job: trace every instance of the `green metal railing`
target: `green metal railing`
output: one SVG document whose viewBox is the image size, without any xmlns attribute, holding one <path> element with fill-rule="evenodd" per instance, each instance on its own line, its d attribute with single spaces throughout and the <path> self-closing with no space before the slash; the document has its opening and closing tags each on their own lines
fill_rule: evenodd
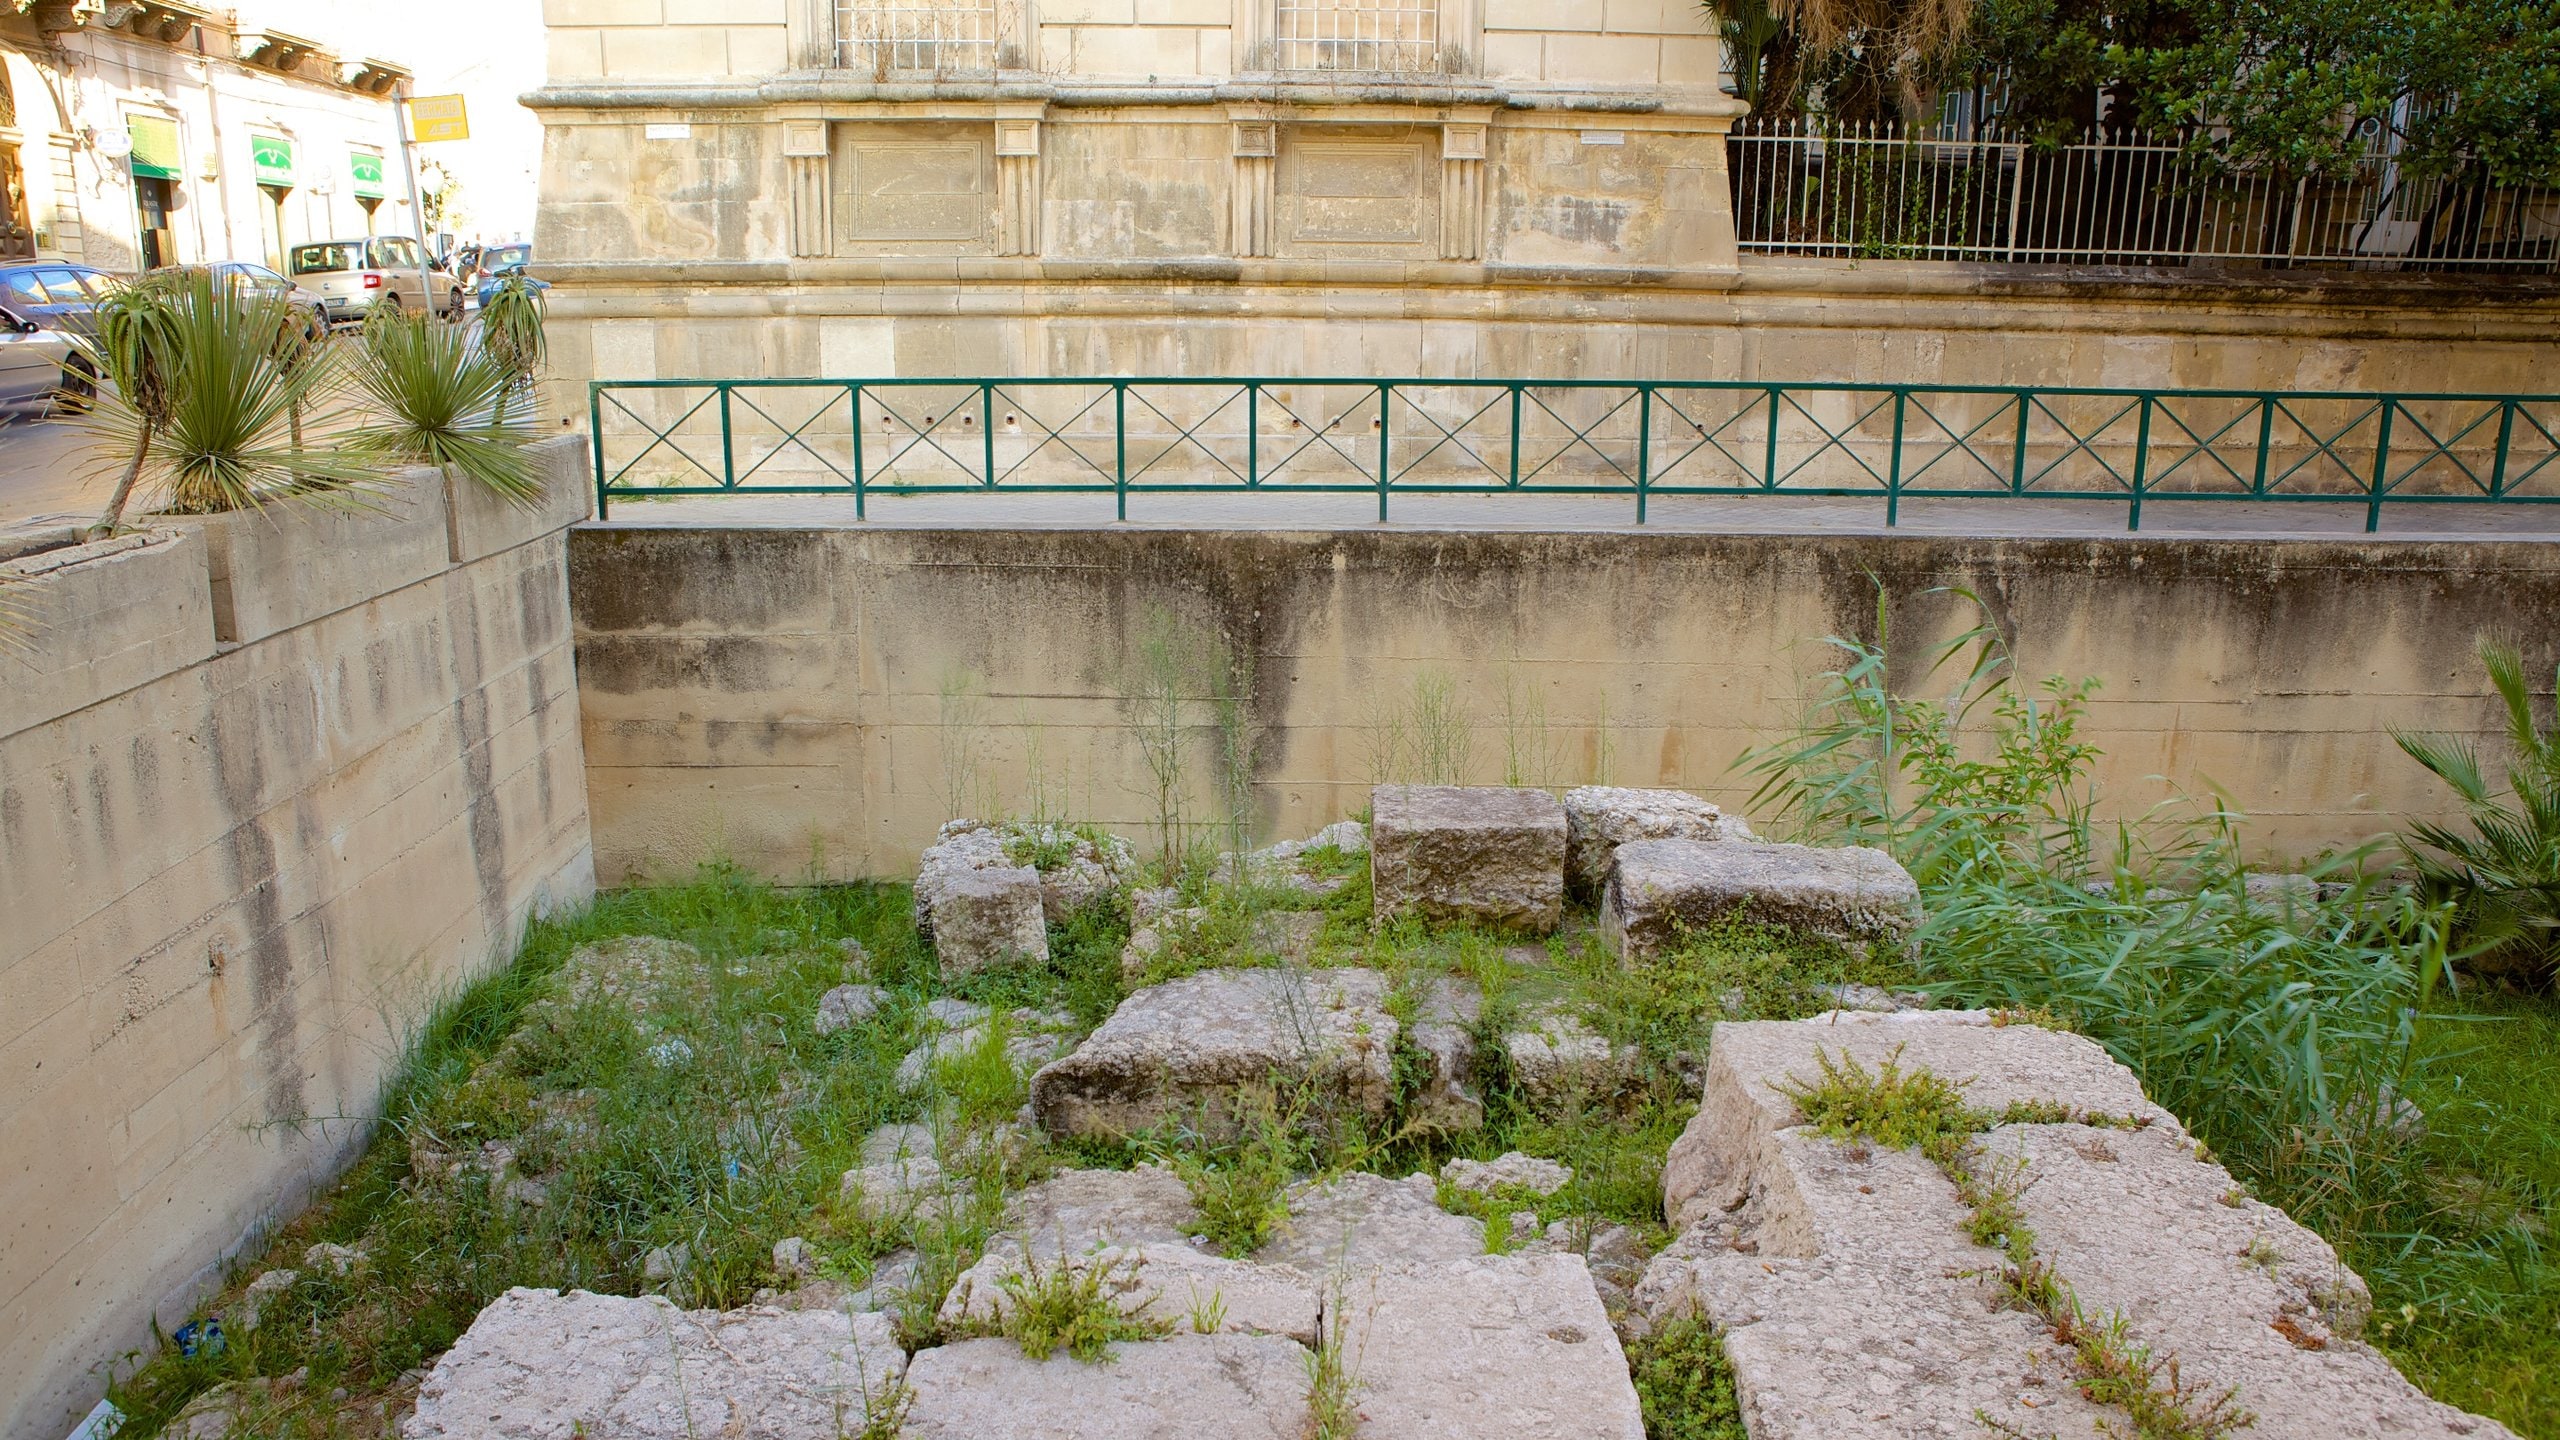
<svg viewBox="0 0 2560 1440">
<path fill-rule="evenodd" d="M 619 498 L 756 494 L 849 496 L 860 518 L 876 496 L 1004 492 L 1110 494 L 1123 520 L 1133 494 L 1374 494 L 1382 522 L 1395 495 L 1563 495 L 1623 497 L 1641 524 L 1658 496 L 1880 497 L 1890 526 L 1906 499 L 2036 498 L 2121 503 L 2138 530 L 2146 501 L 2233 500 L 2361 504 L 2370 532 L 2387 504 L 2560 502 L 2560 396 L 1704 381 L 1022 377 L 596 381 L 589 388 L 599 515 Z"/>
</svg>

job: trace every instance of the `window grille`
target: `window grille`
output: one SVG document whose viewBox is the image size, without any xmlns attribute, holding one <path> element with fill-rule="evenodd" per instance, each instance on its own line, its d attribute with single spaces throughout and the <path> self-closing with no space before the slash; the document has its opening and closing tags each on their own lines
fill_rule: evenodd
<svg viewBox="0 0 2560 1440">
<path fill-rule="evenodd" d="M 997 23 L 994 0 L 836 0 L 836 62 L 839 67 L 886 75 L 894 73 L 991 73 L 996 69 Z"/>
<path fill-rule="evenodd" d="M 1438 0 L 1277 0 L 1278 69 L 1305 71 L 1430 72 L 1439 69 Z"/>
</svg>

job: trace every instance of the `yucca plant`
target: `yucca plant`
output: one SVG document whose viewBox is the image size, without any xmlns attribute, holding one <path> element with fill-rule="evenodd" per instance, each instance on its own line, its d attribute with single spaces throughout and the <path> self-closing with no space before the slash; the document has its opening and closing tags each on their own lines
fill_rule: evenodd
<svg viewBox="0 0 2560 1440">
<path fill-rule="evenodd" d="M 365 325 L 355 359 L 355 384 L 379 418 L 366 442 L 394 463 L 427 465 L 464 476 L 512 503 L 530 506 L 541 497 L 541 479 L 525 447 L 537 435 L 530 410 L 509 416 L 506 401 L 520 380 L 513 363 L 474 339 L 471 331 L 428 317 L 378 309 Z"/>
<path fill-rule="evenodd" d="M 480 348 L 511 373 L 514 382 L 499 399 L 498 416 L 503 421 L 509 401 L 516 392 L 525 392 L 529 407 L 532 379 L 547 357 L 544 299 L 528 277 L 520 273 L 502 277 L 480 309 Z"/>
<path fill-rule="evenodd" d="M 2560 724 L 2546 726 L 2538 716 L 2521 653 L 2516 647 L 2483 637 L 2477 644 L 2478 656 L 2502 704 L 2511 756 L 2503 789 L 2491 786 L 2479 748 L 2464 738 L 2392 730 L 2399 747 L 2452 789 L 2464 808 L 2472 833 L 2431 822 L 2416 823 L 2402 842 L 2425 893 L 2450 904 L 2472 968 L 2548 984 L 2560 962 Z"/>
<path fill-rule="evenodd" d="M 148 494 L 165 514 L 204 514 L 246 509 L 281 500 L 359 502 L 357 487 L 379 476 L 382 467 L 342 438 L 357 419 L 344 406 L 344 375 L 332 352 L 311 343 L 291 303 L 197 272 L 181 272 L 140 284 L 103 305 L 96 339 L 76 341 L 105 382 L 81 424 L 101 453 L 121 458 L 122 474 L 94 534 L 113 534 L 138 494 Z M 307 426 L 341 443 L 305 444 Z"/>
</svg>

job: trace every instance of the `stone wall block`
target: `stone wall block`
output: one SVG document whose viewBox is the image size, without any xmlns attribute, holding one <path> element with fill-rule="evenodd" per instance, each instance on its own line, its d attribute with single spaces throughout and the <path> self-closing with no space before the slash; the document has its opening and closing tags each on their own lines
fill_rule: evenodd
<svg viewBox="0 0 2560 1440">
<path fill-rule="evenodd" d="M 541 494 L 529 505 L 513 502 L 460 474 L 448 472 L 444 478 L 449 522 L 449 555 L 454 564 L 465 564 L 552 534 L 591 517 L 594 489 L 591 441 L 584 435 L 569 434 L 549 438 L 529 447 L 543 488 Z"/>
<path fill-rule="evenodd" d="M 1447 786 L 1381 786 L 1372 791 L 1371 860 L 1375 910 L 1381 920 L 1412 913 L 1434 921 L 1467 921 L 1542 933 L 1551 932 L 1561 919 L 1567 827 L 1563 809 L 1554 797 L 1543 790 Z"/>
<path fill-rule="evenodd" d="M 204 543 L 191 531 L 157 530 L 0 559 L 0 599 L 19 612 L 22 635 L 0 645 L 0 736 L 28 729 L 209 658 L 216 648 Z M 7 553 L 8 540 L 0 538 L 0 556 Z"/>
<path fill-rule="evenodd" d="M 159 522 L 198 534 L 207 550 L 216 637 L 225 643 L 246 643 L 275 635 L 431 577 L 451 564 L 452 543 L 444 482 L 430 470 L 402 472 L 391 486 L 359 495 L 352 506 L 271 503 L 258 511 L 167 517 Z"/>
</svg>

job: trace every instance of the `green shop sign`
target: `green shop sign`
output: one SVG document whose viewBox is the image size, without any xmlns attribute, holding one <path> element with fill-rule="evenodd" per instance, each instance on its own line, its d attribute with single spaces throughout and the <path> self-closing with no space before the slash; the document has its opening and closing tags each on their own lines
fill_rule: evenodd
<svg viewBox="0 0 2560 1440">
<path fill-rule="evenodd" d="M 250 140 L 251 153 L 255 179 L 258 184 L 288 186 L 296 183 L 293 143 L 288 139 L 252 133 Z"/>
<path fill-rule="evenodd" d="M 384 197 L 384 158 L 380 153 L 353 150 L 350 155 L 353 194 L 359 198 L 378 199 Z"/>
<path fill-rule="evenodd" d="M 126 124 L 131 147 L 129 162 L 132 174 L 138 178 L 170 180 L 181 180 L 181 154 L 176 123 L 165 118 L 136 115 L 127 117 Z"/>
</svg>

